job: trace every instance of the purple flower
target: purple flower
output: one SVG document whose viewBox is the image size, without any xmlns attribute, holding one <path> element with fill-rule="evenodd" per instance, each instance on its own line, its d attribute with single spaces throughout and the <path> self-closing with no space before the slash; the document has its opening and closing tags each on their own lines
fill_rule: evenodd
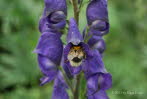
<svg viewBox="0 0 147 99">
<path fill-rule="evenodd" d="M 41 33 L 42 33 L 40 38 L 39 41 L 38 45 L 35 51 L 38 55 L 38 62 L 41 70 L 45 76 L 40 80 L 42 81 L 41 85 L 42 85 L 48 82 L 54 80 L 58 72 L 58 66 L 60 65 L 62 56 L 63 49 L 63 45 L 61 39 L 60 41 L 61 34 L 60 30 L 65 27 L 66 22 L 67 8 L 66 4 L 66 0 L 44 0 L 45 4 L 45 6 L 43 14 L 41 19 L 40 20 L 39 25 L 39 29 Z"/>
<path fill-rule="evenodd" d="M 72 17 L 70 20 L 69 29 L 67 37 L 67 44 L 64 49 L 64 62 L 65 62 L 64 66 L 68 67 L 68 68 L 72 75 L 75 75 L 83 71 L 87 80 L 87 95 L 89 98 L 87 99 L 96 99 L 98 98 L 91 98 L 91 94 L 92 96 L 93 97 L 97 97 L 97 95 L 100 95 L 106 93 L 103 91 L 107 90 L 104 88 L 104 84 L 107 84 L 108 87 L 111 87 L 111 76 L 106 70 L 103 63 L 102 58 L 100 53 L 102 53 L 103 52 L 105 48 L 103 43 L 104 43 L 100 36 L 100 38 L 94 37 L 94 36 L 90 39 L 88 44 L 86 44 L 83 42 L 83 38 L 74 19 Z M 98 81 L 101 77 L 103 79 L 100 83 Z M 93 83 L 92 85 L 96 84 L 94 85 L 96 86 L 91 86 L 91 83 Z M 99 87 L 99 83 L 101 85 L 100 90 Z M 102 44 L 96 44 L 100 42 L 101 43 L 102 41 Z M 97 78 L 97 80 L 96 79 L 94 78 Z M 107 81 L 108 80 L 110 81 Z M 93 88 L 90 88 L 91 87 Z"/>
<path fill-rule="evenodd" d="M 44 77 L 40 79 L 41 81 L 41 85 L 43 85 L 54 80 L 54 87 L 53 92 L 52 99 L 62 99 L 64 96 L 64 99 L 69 99 L 68 95 L 66 91 L 66 90 L 68 87 L 65 82 L 63 78 L 62 73 L 59 71 L 58 66 L 60 66 L 62 58 L 63 47 L 62 40 L 61 42 L 60 37 L 61 35 L 57 33 L 47 32 L 43 32 L 40 37 L 39 42 L 35 51 L 38 55 L 38 62 L 41 70 L 44 75 Z"/>
<path fill-rule="evenodd" d="M 109 32 L 109 22 L 108 17 L 107 4 L 107 0 L 90 0 L 92 1 L 88 4 L 87 11 L 87 18 L 88 24 L 90 28 L 90 32 L 91 34 L 100 36 L 104 35 Z"/>
<path fill-rule="evenodd" d="M 66 23 L 67 8 L 66 4 L 66 0 L 45 0 L 45 6 L 44 11 L 39 23 L 39 29 L 41 33 L 42 33 L 40 38 L 36 49 L 35 50 L 35 51 L 38 55 L 38 63 L 41 70 L 44 75 L 45 76 L 40 79 L 41 81 L 41 85 L 43 85 L 49 82 L 54 81 L 54 86 L 53 90 L 52 99 L 63 99 L 64 96 L 64 99 L 69 99 L 69 97 L 66 91 L 66 90 L 68 87 L 63 78 L 63 76 L 61 72 L 59 71 L 59 67 L 61 63 L 62 58 L 63 46 L 62 42 L 60 38 L 61 36 L 61 32 L 59 31 L 65 27 Z M 64 68 L 66 73 L 68 73 L 68 69 Z"/>
<path fill-rule="evenodd" d="M 59 31 L 65 27 L 66 23 L 67 9 L 66 0 L 45 0 L 45 6 L 44 11 L 39 23 L 39 29 L 41 33 L 45 31 L 50 31 L 54 32 Z"/>
<path fill-rule="evenodd" d="M 109 89 L 110 87 L 111 89 L 112 83 L 112 79 L 111 74 L 108 73 L 105 68 L 100 54 L 98 50 L 93 50 L 93 58 L 90 59 L 86 61 L 83 69 L 84 71 L 87 82 L 87 95 L 88 99 L 108 99 L 108 95 L 107 97 L 105 90 Z"/>
<path fill-rule="evenodd" d="M 64 65 L 68 67 L 71 73 L 71 74 L 75 75 L 73 74 L 78 74 L 82 69 L 82 64 L 85 59 L 89 57 L 87 56 L 90 56 L 89 50 L 89 46 L 83 42 L 83 38 L 82 35 L 81 35 L 76 23 L 74 19 L 72 18 L 70 19 L 69 30 L 67 36 L 67 43 L 69 43 L 65 46 L 64 51 L 64 60 L 65 64 Z M 88 57 L 85 57 L 86 56 Z"/>
<path fill-rule="evenodd" d="M 42 32 L 41 38 L 40 36 L 39 42 L 35 51 L 38 55 L 38 62 L 41 70 L 45 76 L 45 78 L 42 78 L 45 80 L 42 80 L 42 84 L 44 84 L 52 80 L 56 77 L 58 71 L 58 67 L 60 64 L 62 56 L 63 48 L 62 42 L 61 42 L 60 38 L 60 34 L 56 33 L 48 32 L 44 32 L 43 34 Z M 47 77 L 49 78 L 46 78 Z"/>
<path fill-rule="evenodd" d="M 81 71 L 84 72 L 85 77 L 87 82 L 87 95 L 88 99 L 108 99 L 108 97 L 106 93 L 106 90 L 110 88 L 112 84 L 112 78 L 110 73 L 108 73 L 106 69 L 102 60 L 102 53 L 104 52 L 105 48 L 105 43 L 102 37 L 104 34 L 108 33 L 109 29 L 108 15 L 107 8 L 107 1 L 105 0 L 91 0 L 87 8 L 87 18 L 89 29 L 89 31 L 88 36 L 92 38 L 88 39 L 87 43 L 84 42 L 86 38 L 82 36 L 79 30 L 75 20 L 74 18 L 71 18 L 69 22 L 69 28 L 67 36 L 67 44 L 63 49 L 63 44 L 60 38 L 62 37 L 61 30 L 65 27 L 66 23 L 67 10 L 66 1 L 66 0 L 45 0 L 45 6 L 44 11 L 39 23 L 39 29 L 41 33 L 41 36 L 35 51 L 38 55 L 38 60 L 39 66 L 41 70 L 44 75 L 44 77 L 40 79 L 41 81 L 41 85 L 43 85 L 49 82 L 54 81 L 54 86 L 53 90 L 52 99 L 69 99 L 69 97 L 66 91 L 67 88 L 69 87 L 72 89 L 65 81 L 63 76 L 58 66 L 62 66 L 67 76 L 67 78 L 72 78 L 76 75 L 80 73 Z"/>
<path fill-rule="evenodd" d="M 94 63 L 95 60 L 99 60 L 95 63 L 99 65 L 99 66 L 96 66 L 95 64 L 93 65 L 95 69 L 93 70 L 101 70 L 99 69 L 100 68 L 98 67 L 102 66 L 102 70 L 101 68 L 102 71 L 106 71 L 105 70 L 103 63 L 101 59 L 101 57 L 98 51 L 94 51 L 96 50 L 94 49 L 99 48 L 100 50 L 99 46 L 100 45 L 94 46 L 97 48 L 95 48 L 92 46 L 94 45 L 98 42 L 96 41 L 95 43 L 94 38 L 91 38 L 89 41 L 89 45 L 83 42 L 83 38 L 82 35 L 81 35 L 76 23 L 74 19 L 72 18 L 71 17 L 70 22 L 69 29 L 67 37 L 67 43 L 69 43 L 65 46 L 64 51 L 64 58 L 65 64 L 69 69 L 73 75 L 76 74 L 78 74 L 82 69 L 86 71 L 87 68 L 85 68 L 90 66 L 86 66 L 90 64 L 90 65 Z"/>
</svg>

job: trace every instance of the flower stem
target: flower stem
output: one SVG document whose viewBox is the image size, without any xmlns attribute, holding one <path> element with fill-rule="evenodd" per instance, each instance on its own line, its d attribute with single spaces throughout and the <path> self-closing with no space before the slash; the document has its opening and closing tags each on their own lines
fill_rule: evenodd
<svg viewBox="0 0 147 99">
<path fill-rule="evenodd" d="M 79 12 L 78 1 L 76 0 L 72 0 L 72 2 L 74 13 L 74 17 L 77 22 L 78 25 L 79 22 Z"/>
<path fill-rule="evenodd" d="M 80 74 L 76 76 L 76 86 L 74 92 L 74 99 L 79 99 L 79 92 L 80 88 L 79 90 L 80 86 L 80 82 L 81 74 Z"/>
<path fill-rule="evenodd" d="M 78 26 L 79 23 L 79 13 L 80 11 L 78 5 L 78 1 L 76 0 L 72 0 L 73 9 L 74 13 L 74 17 L 77 23 Z M 80 74 L 76 76 L 76 82 L 74 92 L 74 99 L 79 99 L 79 93 L 80 81 L 81 75 Z"/>
</svg>

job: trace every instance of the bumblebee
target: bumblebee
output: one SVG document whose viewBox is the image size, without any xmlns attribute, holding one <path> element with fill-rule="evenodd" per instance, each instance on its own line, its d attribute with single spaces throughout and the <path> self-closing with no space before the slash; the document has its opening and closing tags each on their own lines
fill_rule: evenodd
<svg viewBox="0 0 147 99">
<path fill-rule="evenodd" d="M 82 64 L 82 60 L 86 57 L 84 51 L 81 46 L 73 46 L 70 50 L 67 57 L 69 62 L 70 62 L 70 65 L 74 67 L 77 67 L 81 65 Z"/>
</svg>

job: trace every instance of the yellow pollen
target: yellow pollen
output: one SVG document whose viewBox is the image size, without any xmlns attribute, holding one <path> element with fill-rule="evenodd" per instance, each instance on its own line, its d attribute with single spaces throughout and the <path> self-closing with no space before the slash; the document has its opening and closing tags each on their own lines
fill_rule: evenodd
<svg viewBox="0 0 147 99">
<path fill-rule="evenodd" d="M 78 50 L 82 48 L 79 46 L 74 46 L 73 48 L 74 50 Z"/>
</svg>

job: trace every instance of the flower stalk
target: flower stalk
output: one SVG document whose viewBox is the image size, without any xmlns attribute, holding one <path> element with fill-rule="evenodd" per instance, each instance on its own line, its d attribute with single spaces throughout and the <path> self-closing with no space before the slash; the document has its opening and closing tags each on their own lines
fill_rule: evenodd
<svg viewBox="0 0 147 99">
<path fill-rule="evenodd" d="M 87 27 L 83 30 L 83 34 L 82 36 L 78 27 L 80 10 L 84 4 L 83 0 L 70 0 L 73 7 L 74 18 L 70 18 L 68 26 L 68 32 L 66 36 L 66 40 L 67 44 L 65 46 L 61 38 L 63 34 L 62 31 L 66 26 L 67 20 L 66 21 L 67 15 L 67 7 L 66 0 L 45 0 L 45 6 L 44 11 L 41 18 L 39 22 L 39 28 L 41 35 L 37 46 L 34 52 L 37 53 L 38 58 L 38 62 L 40 69 L 44 76 L 40 79 L 41 81 L 41 86 L 54 80 L 52 99 L 78 99 L 83 96 L 85 99 L 83 91 L 86 91 L 86 95 L 85 95 L 87 99 L 108 99 L 106 92 L 107 89 L 111 88 L 112 80 L 111 74 L 106 71 L 102 58 L 102 55 L 105 49 L 105 43 L 102 36 L 109 32 L 109 24 L 107 6 L 107 0 L 90 0 L 86 10 L 87 23 Z M 82 85 L 85 84 L 81 78 L 85 78 L 86 83 L 86 87 Z M 68 94 L 68 88 L 70 92 Z M 84 77 L 82 75 L 84 72 Z"/>
<path fill-rule="evenodd" d="M 76 0 L 72 0 L 72 2 L 74 13 L 74 17 L 78 25 L 79 21 L 79 14 L 78 1 Z"/>
<path fill-rule="evenodd" d="M 78 26 L 79 23 L 79 13 L 80 11 L 78 5 L 78 1 L 76 0 L 72 0 L 73 9 L 74 13 L 74 17 L 77 23 Z M 79 92 L 80 82 L 81 74 L 80 74 L 76 76 L 76 82 L 74 92 L 73 96 L 74 94 L 74 99 L 79 99 Z"/>
<path fill-rule="evenodd" d="M 74 92 L 74 99 L 79 99 L 79 92 L 80 84 L 81 74 L 80 74 L 76 76 L 76 84 Z"/>
</svg>

